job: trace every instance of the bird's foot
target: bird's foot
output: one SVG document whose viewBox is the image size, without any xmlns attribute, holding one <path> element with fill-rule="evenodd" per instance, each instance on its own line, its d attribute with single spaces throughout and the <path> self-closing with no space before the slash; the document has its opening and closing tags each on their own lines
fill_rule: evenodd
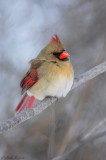
<svg viewBox="0 0 106 160">
<path fill-rule="evenodd" d="M 46 96 L 46 98 L 55 98 L 56 100 L 57 102 L 59 98 L 54 96 L 55 97 L 50 96 Z"/>
</svg>

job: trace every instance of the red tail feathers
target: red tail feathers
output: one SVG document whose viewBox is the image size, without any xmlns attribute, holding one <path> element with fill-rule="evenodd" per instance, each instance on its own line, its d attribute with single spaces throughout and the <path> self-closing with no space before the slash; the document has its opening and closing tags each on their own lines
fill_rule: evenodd
<svg viewBox="0 0 106 160">
<path fill-rule="evenodd" d="M 25 109 L 32 108 L 34 106 L 35 102 L 35 100 L 36 100 L 34 96 L 30 96 L 26 93 L 18 105 L 16 109 L 16 113 L 18 113 Z"/>
</svg>

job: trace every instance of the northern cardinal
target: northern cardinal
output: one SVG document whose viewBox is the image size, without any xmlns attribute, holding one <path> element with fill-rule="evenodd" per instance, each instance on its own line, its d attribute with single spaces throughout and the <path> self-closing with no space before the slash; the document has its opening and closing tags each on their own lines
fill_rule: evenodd
<svg viewBox="0 0 106 160">
<path fill-rule="evenodd" d="M 24 92 L 24 95 L 22 99 L 18 105 L 16 109 L 16 113 L 18 113 L 23 110 L 26 109 L 31 108 L 34 106 L 36 99 L 41 100 L 43 100 L 45 97 L 50 96 L 59 98 L 60 97 L 65 97 L 70 90 L 72 86 L 74 77 L 74 73 L 72 65 L 69 59 L 69 55 L 68 52 L 66 52 L 58 36 L 56 35 L 54 35 L 51 39 L 47 46 L 41 50 L 41 51 L 37 57 L 37 58 L 31 60 L 30 63 L 31 64 L 30 68 L 22 80 L 21 79 L 20 85 L 22 89 L 22 95 Z"/>
</svg>

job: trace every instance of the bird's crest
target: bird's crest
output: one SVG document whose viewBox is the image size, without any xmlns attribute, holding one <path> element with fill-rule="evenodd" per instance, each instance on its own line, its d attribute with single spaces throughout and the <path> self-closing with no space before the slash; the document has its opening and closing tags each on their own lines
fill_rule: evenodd
<svg viewBox="0 0 106 160">
<path fill-rule="evenodd" d="M 53 37 L 52 35 L 51 42 L 52 43 L 56 42 L 54 43 L 60 43 L 60 40 L 58 36 L 57 35 L 56 33 Z"/>
</svg>

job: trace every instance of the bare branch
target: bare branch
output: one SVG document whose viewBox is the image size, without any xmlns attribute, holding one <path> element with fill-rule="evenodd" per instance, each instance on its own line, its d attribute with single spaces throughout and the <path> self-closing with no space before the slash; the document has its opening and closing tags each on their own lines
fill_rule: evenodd
<svg viewBox="0 0 106 160">
<path fill-rule="evenodd" d="M 36 107 L 32 109 L 30 109 L 21 113 L 14 117 L 4 122 L 1 122 L 0 125 L 0 133 L 2 133 L 2 132 L 10 129 L 18 125 L 27 120 L 32 118 L 37 115 L 38 115 L 44 110 L 48 107 L 54 102 L 56 101 L 56 98 L 46 98 L 38 104 L 37 107 Z M 74 83 L 72 89 L 74 89 L 84 83 L 88 81 L 105 72 L 106 70 L 106 61 L 104 62 L 99 65 L 98 65 L 90 70 L 86 72 L 75 78 Z"/>
<path fill-rule="evenodd" d="M 72 89 L 73 89 L 88 81 L 92 79 L 105 72 L 106 72 L 106 61 L 100 64 L 88 71 L 82 74 L 76 78 L 75 79 Z"/>
<path fill-rule="evenodd" d="M 75 144 L 72 144 L 70 149 L 66 151 L 63 155 L 58 156 L 52 159 L 53 160 L 64 160 L 69 157 L 70 154 L 74 152 L 80 147 L 83 145 L 86 145 L 89 141 L 89 143 L 99 138 L 106 136 L 106 130 L 101 132 L 100 132 L 94 135 L 90 136 L 86 137 L 86 136 L 85 134 L 86 139 L 85 137 L 84 139 L 83 136 L 78 140 L 78 138 L 76 142 L 73 143 Z"/>
</svg>

